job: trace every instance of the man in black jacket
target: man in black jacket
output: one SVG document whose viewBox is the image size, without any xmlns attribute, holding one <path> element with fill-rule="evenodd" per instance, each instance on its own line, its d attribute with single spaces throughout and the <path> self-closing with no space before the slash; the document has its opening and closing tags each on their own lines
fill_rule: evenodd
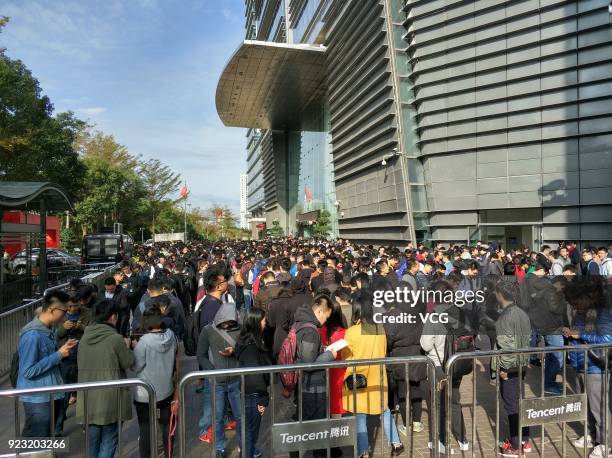
<svg viewBox="0 0 612 458">
<path fill-rule="evenodd" d="M 122 272 L 119 270 L 114 273 L 113 277 L 108 277 L 104 283 L 105 292 L 104 294 L 106 299 L 110 299 L 118 305 L 119 311 L 118 320 L 116 324 L 116 329 L 126 340 L 130 334 L 130 327 L 129 327 L 131 311 L 128 301 L 127 291 L 119 284 L 123 276 Z"/>
<path fill-rule="evenodd" d="M 324 351 L 318 328 L 325 324 L 332 312 L 333 304 L 330 298 L 324 294 L 320 294 L 314 297 L 312 305 L 299 308 L 295 313 L 296 339 L 296 363 L 320 363 L 334 361 L 337 352 Z M 325 418 L 327 398 L 326 393 L 327 387 L 325 370 L 304 371 L 302 385 L 302 420 L 312 420 Z M 322 458 L 327 456 L 326 450 L 313 450 L 313 458 Z M 299 405 L 293 418 L 297 421 L 299 420 Z M 291 452 L 291 458 L 295 458 L 299 456 L 298 452 Z"/>
<path fill-rule="evenodd" d="M 528 275 L 520 285 L 521 306 L 529 316 L 535 337 L 532 341 L 532 346 L 536 346 L 540 336 L 544 336 L 545 346 L 564 346 L 564 341 L 560 329 L 567 325 L 567 305 L 563 293 L 554 287 L 548 275 L 547 267 L 537 262 L 533 274 Z M 550 352 L 546 354 L 545 379 L 545 393 L 557 395 L 561 394 L 561 389 L 555 380 L 558 373 L 562 367 L 564 355 L 560 352 Z"/>
</svg>

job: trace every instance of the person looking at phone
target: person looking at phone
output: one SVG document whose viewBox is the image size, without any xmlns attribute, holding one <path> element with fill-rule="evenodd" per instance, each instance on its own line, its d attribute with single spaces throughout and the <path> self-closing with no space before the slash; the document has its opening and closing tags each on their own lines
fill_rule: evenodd
<svg viewBox="0 0 612 458">
<path fill-rule="evenodd" d="M 19 365 L 16 389 L 44 387 L 63 384 L 60 366 L 62 360 L 69 357 L 71 351 L 77 344 L 77 340 L 69 339 L 58 349 L 54 327 L 61 322 L 68 309 L 67 304 L 69 297 L 65 292 L 53 291 L 44 296 L 41 313 L 21 329 L 18 346 Z M 64 422 L 63 407 L 64 393 L 57 393 L 52 395 L 56 417 L 53 431 L 51 431 L 51 403 L 49 395 L 34 395 L 20 397 L 25 413 L 25 422 L 21 437 L 42 437 L 61 436 Z"/>
<path fill-rule="evenodd" d="M 71 350 L 68 356 L 62 360 L 60 367 L 62 377 L 65 384 L 77 383 L 78 379 L 77 354 L 78 348 L 78 341 L 82 338 L 86 326 L 89 325 L 92 319 L 92 311 L 82 306 L 78 296 L 75 294 L 69 297 L 67 304 L 67 311 L 57 328 L 56 333 L 58 340 L 58 345 L 62 345 L 70 339 L 75 339 L 77 343 Z M 76 403 L 76 393 L 66 393 L 64 404 L 64 411 L 69 405 Z"/>
</svg>

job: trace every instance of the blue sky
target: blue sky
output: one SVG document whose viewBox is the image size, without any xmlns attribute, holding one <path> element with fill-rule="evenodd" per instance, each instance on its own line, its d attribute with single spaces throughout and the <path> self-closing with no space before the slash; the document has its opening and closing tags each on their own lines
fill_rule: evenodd
<svg viewBox="0 0 612 458">
<path fill-rule="evenodd" d="M 0 14 L 11 18 L 0 37 L 0 46 L 6 47 L 8 56 L 24 61 L 53 103 L 57 112 L 71 110 L 107 134 L 111 134 L 132 153 L 162 160 L 182 175 L 191 191 L 190 203 L 205 208 L 214 203 L 229 206 L 237 212 L 239 208 L 239 176 L 245 169 L 245 129 L 225 128 L 216 114 L 215 95 L 218 78 L 225 64 L 244 37 L 244 0 L 2 0 Z"/>
</svg>

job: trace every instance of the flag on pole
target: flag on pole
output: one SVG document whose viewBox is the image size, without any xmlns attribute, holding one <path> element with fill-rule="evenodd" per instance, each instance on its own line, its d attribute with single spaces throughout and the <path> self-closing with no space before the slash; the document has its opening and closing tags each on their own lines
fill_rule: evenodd
<svg viewBox="0 0 612 458">
<path fill-rule="evenodd" d="M 186 200 L 189 194 L 189 191 L 186 185 L 186 181 L 181 188 L 180 191 L 180 197 Z"/>
<path fill-rule="evenodd" d="M 307 203 L 311 202 L 313 199 L 313 194 L 311 190 L 310 190 L 308 186 L 305 186 L 304 188 L 304 192 L 305 200 Z"/>
</svg>

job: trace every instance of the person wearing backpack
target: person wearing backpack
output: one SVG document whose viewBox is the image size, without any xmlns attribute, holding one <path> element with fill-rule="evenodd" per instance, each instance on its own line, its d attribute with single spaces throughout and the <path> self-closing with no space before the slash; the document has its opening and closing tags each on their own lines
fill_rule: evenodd
<svg viewBox="0 0 612 458">
<path fill-rule="evenodd" d="M 451 303 L 442 302 L 434 305 L 433 313 L 448 315 L 448 323 L 433 322 L 433 320 L 426 321 L 423 325 L 423 333 L 420 339 L 421 346 L 436 367 L 436 376 L 437 382 L 442 382 L 443 386 L 441 390 L 440 399 L 446 399 L 448 386 L 446 386 L 444 370 L 447 360 L 453 353 L 455 348 L 461 347 L 464 351 L 474 351 L 474 339 L 467 313 L 459 307 Z M 472 364 L 471 360 L 465 359 L 468 364 L 456 364 L 451 387 L 451 429 L 461 451 L 469 451 L 469 445 L 466 434 L 465 424 L 460 402 L 460 386 L 463 377 L 471 372 Z M 445 453 L 446 431 L 446 402 L 440 402 L 439 429 L 439 453 Z M 443 279 L 431 284 L 431 290 L 439 292 L 443 295 L 448 292 L 454 292 L 452 285 Z M 429 423 L 429 447 L 433 448 L 432 426 L 430 418 Z M 429 412 L 431 410 L 431 400 L 428 389 L 427 403 Z M 471 337 L 471 345 L 468 344 Z"/>
<path fill-rule="evenodd" d="M 321 363 L 333 361 L 338 354 L 334 351 L 325 351 L 322 347 L 322 341 L 318 329 L 326 323 L 333 310 L 332 300 L 326 294 L 319 294 L 314 297 L 311 305 L 300 307 L 295 313 L 295 363 Z M 303 371 L 302 392 L 302 420 L 312 420 L 325 418 L 327 405 L 327 386 L 325 370 Z M 327 456 L 326 450 L 316 450 L 312 452 L 314 458 L 322 458 Z M 299 406 L 297 406 L 294 416 L 294 421 L 299 421 Z M 299 452 L 291 452 L 291 458 L 299 457 Z"/>
<path fill-rule="evenodd" d="M 241 328 L 238 322 L 238 316 L 235 303 L 226 302 L 221 305 L 213 321 L 202 329 L 198 342 L 197 357 L 200 370 L 225 369 L 232 369 L 238 366 L 235 354 L 236 341 L 239 336 Z M 240 441 L 241 436 L 240 432 L 241 422 L 240 414 L 241 410 L 241 393 L 239 377 L 216 377 L 216 391 L 210 395 L 215 396 L 216 408 L 216 430 L 215 441 L 217 458 L 224 458 L 230 455 L 225 451 L 226 442 L 224 430 L 224 421 L 226 413 L 226 405 L 229 401 L 236 424 L 236 434 Z M 200 420 L 200 431 L 204 430 L 208 435 L 208 428 L 205 422 L 210 404 L 206 405 L 206 395 L 203 413 L 204 421 Z M 200 437 L 200 441 L 207 442 L 205 438 Z"/>
<path fill-rule="evenodd" d="M 11 372 L 17 371 L 16 389 L 22 389 L 45 387 L 63 384 L 60 368 L 61 361 L 69 356 L 72 350 L 79 342 L 75 339 L 70 339 L 58 349 L 53 329 L 63 318 L 67 310 L 68 295 L 64 292 L 56 291 L 45 294 L 41 313 L 21 329 L 18 345 L 18 359 L 12 358 L 17 367 L 11 367 Z M 53 432 L 51 429 L 51 407 L 49 395 L 35 395 L 21 396 L 20 400 L 23 405 L 25 413 L 25 422 L 21 437 L 48 437 L 62 435 L 64 417 L 63 411 L 65 393 L 56 393 L 52 395 L 56 418 Z"/>
<path fill-rule="evenodd" d="M 531 445 L 529 439 L 529 427 L 522 427 L 522 441 L 519 445 L 519 409 L 520 385 L 524 382 L 529 359 L 528 355 L 519 355 L 507 354 L 498 358 L 493 358 L 491 363 L 492 371 L 496 372 L 499 378 L 501 397 L 508 419 L 510 438 L 501 443 L 500 450 L 502 456 L 520 456 L 531 451 Z M 514 350 L 529 347 L 531 336 L 531 322 L 525 311 L 518 306 L 519 292 L 516 282 L 500 279 L 495 286 L 495 296 L 502 310 L 495 323 L 496 346 L 499 350 Z"/>
</svg>

